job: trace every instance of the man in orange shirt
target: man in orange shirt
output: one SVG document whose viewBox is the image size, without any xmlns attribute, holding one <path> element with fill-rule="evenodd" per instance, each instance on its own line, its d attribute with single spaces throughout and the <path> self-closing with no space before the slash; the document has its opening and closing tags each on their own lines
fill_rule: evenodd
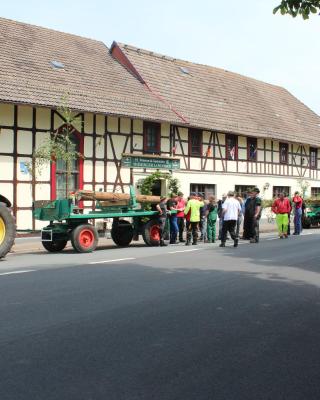
<svg viewBox="0 0 320 400">
<path fill-rule="evenodd" d="M 276 215 L 276 220 L 280 239 L 287 238 L 288 238 L 288 215 L 291 211 L 291 205 L 289 199 L 285 197 L 284 193 L 280 193 L 278 198 L 274 201 L 272 206 L 272 210 Z"/>
</svg>

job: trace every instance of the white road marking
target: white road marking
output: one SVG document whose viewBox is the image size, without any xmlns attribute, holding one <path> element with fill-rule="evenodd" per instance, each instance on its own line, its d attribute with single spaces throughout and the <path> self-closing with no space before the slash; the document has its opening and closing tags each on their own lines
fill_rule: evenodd
<svg viewBox="0 0 320 400">
<path fill-rule="evenodd" d="M 119 259 L 107 260 L 97 261 L 91 262 L 88 264 L 101 264 L 115 262 L 122 261 L 133 260 L 136 258 L 123 258 Z"/>
<path fill-rule="evenodd" d="M 184 250 L 169 252 L 167 253 L 170 254 L 180 253 L 189 252 L 198 251 L 202 249 L 187 249 L 189 250 Z"/>
<path fill-rule="evenodd" d="M 21 270 L 19 271 L 15 271 L 0 273 L 0 276 L 5 275 L 20 274 L 31 272 L 35 272 L 35 270 Z"/>
</svg>

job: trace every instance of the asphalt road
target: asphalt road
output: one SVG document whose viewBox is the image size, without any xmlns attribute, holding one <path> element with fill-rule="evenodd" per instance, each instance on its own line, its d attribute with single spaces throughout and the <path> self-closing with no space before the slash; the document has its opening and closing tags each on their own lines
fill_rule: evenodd
<svg viewBox="0 0 320 400">
<path fill-rule="evenodd" d="M 236 250 L 232 247 L 220 248 L 216 245 L 176 246 L 161 248 L 132 247 L 127 249 L 101 249 L 91 254 L 75 254 L 71 250 L 57 255 L 40 252 L 32 254 L 15 254 L 0 262 L 0 400 L 11 400 L 243 400 L 318 400 L 320 395 L 320 236 L 315 230 L 312 234 L 278 241 L 271 235 L 264 235 L 260 244 L 241 244 Z"/>
</svg>

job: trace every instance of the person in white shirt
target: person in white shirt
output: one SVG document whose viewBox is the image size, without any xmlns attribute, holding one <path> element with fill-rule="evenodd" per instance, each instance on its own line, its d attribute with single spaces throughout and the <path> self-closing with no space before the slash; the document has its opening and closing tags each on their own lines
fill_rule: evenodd
<svg viewBox="0 0 320 400">
<path fill-rule="evenodd" d="M 220 247 L 225 247 L 226 238 L 227 236 L 227 232 L 229 232 L 231 237 L 234 242 L 234 247 L 238 247 L 238 237 L 235 232 L 236 225 L 241 211 L 241 207 L 239 201 L 234 198 L 234 191 L 229 191 L 226 199 L 222 206 L 223 223 L 222 230 L 221 242 Z"/>
</svg>

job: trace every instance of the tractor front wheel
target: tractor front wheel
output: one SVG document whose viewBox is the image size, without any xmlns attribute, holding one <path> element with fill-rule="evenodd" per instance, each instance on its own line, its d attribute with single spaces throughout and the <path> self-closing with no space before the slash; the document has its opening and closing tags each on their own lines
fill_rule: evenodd
<svg viewBox="0 0 320 400">
<path fill-rule="evenodd" d="M 14 219 L 11 213 L 9 208 L 4 203 L 0 203 L 0 258 L 4 257 L 10 251 L 15 239 L 16 227 Z"/>
<path fill-rule="evenodd" d="M 82 224 L 73 229 L 71 233 L 71 242 L 74 250 L 80 253 L 85 253 L 94 251 L 96 249 L 98 242 L 98 234 L 96 228 L 90 224 Z"/>
</svg>

